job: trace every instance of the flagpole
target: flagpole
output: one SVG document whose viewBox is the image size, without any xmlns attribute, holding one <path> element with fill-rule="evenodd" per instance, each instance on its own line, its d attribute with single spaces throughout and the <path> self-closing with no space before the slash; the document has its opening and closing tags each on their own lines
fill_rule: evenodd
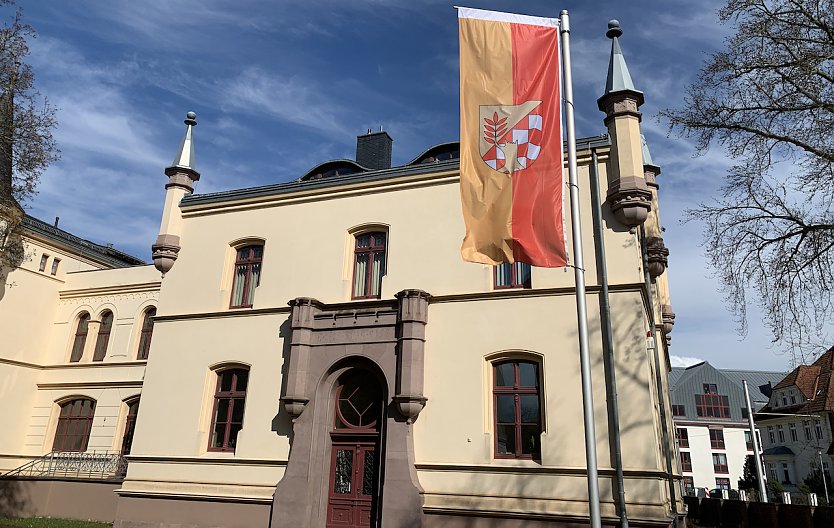
<svg viewBox="0 0 834 528">
<path fill-rule="evenodd" d="M 585 437 L 585 444 L 590 521 L 591 528 L 601 528 L 599 490 L 594 413 L 589 346 L 583 251 L 580 222 L 580 212 L 578 192 L 575 133 L 569 37 L 570 31 L 568 10 L 562 10 L 560 14 L 560 31 L 564 86 L 565 118 L 567 135 L 570 205 L 576 293 L 582 395 Z"/>
</svg>

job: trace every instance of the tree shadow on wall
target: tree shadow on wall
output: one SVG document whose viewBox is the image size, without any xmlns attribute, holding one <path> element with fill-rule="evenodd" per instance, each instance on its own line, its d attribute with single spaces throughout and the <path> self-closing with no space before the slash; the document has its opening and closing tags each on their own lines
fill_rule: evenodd
<svg viewBox="0 0 834 528">
<path fill-rule="evenodd" d="M 21 482 L 16 480 L 6 479 L 0 477 L 0 518 L 5 517 L 13 517 L 26 516 L 29 512 L 30 501 L 26 492 Z"/>
</svg>

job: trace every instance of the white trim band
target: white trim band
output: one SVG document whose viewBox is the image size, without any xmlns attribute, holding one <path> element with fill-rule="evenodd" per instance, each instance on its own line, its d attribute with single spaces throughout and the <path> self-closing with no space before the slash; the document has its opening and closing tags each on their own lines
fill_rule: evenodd
<svg viewBox="0 0 834 528">
<path fill-rule="evenodd" d="M 457 7 L 459 18 L 477 19 L 491 21 L 540 26 L 559 28 L 560 19 L 554 18 L 541 17 L 485 10 L 463 7 Z"/>
</svg>

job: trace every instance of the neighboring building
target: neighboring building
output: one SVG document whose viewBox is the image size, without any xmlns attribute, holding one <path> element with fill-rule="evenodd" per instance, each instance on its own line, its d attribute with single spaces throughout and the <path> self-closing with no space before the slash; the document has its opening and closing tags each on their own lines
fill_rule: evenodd
<svg viewBox="0 0 834 528">
<path fill-rule="evenodd" d="M 777 480 L 789 491 L 796 491 L 798 485 L 803 484 L 803 480 L 822 465 L 824 471 L 831 475 L 833 449 L 832 432 L 834 424 L 834 347 L 810 365 L 800 365 L 775 385 L 768 403 L 756 416 L 756 422 L 761 431 L 765 468 L 769 479 Z"/>
<path fill-rule="evenodd" d="M 356 159 L 324 162 L 293 182 L 201 195 L 191 194 L 200 175 L 195 168 L 192 132 L 196 117 L 189 112 L 185 139 L 167 175 L 160 233 L 153 246 L 154 267 L 31 219 L 25 233 L 31 257 L 11 273 L 0 304 L 0 419 L 0 471 L 9 473 L 3 488 L 4 511 L 114 520 L 117 528 L 177 526 L 358 526 L 529 527 L 587 523 L 588 508 L 574 274 L 522 265 L 497 267 L 462 262 L 459 251 L 463 230 L 459 206 L 458 143 L 435 145 L 404 166 L 390 167 L 392 140 L 385 131 L 359 136 Z M 668 339 L 673 323 L 658 210 L 656 168 L 641 142 L 638 110 L 644 95 L 634 88 L 612 27 L 614 41 L 606 89 L 599 101 L 610 134 L 577 141 L 591 336 L 592 371 L 603 519 L 608 526 L 617 522 L 617 497 L 600 326 L 600 283 L 594 247 L 604 239 L 609 280 L 625 491 L 631 527 L 670 526 L 681 509 L 673 441 L 668 386 Z M 598 177 L 605 202 L 597 240 L 591 214 L 590 179 Z"/>
<path fill-rule="evenodd" d="M 742 380 L 747 381 L 754 412 L 768 401 L 770 387 L 784 377 L 784 372 L 749 371 L 715 368 L 705 361 L 686 368 L 674 367 L 670 375 L 671 398 L 676 441 L 679 450 L 684 492 L 690 492 L 696 488 L 707 488 L 736 489 L 742 476 L 746 455 L 753 455 L 753 442 L 750 431 Z"/>
</svg>

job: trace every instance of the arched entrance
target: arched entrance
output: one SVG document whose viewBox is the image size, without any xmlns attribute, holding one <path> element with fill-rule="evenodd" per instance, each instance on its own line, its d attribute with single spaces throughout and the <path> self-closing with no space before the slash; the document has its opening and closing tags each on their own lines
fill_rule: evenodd
<svg viewBox="0 0 834 528">
<path fill-rule="evenodd" d="M 383 391 L 377 378 L 370 371 L 360 368 L 354 368 L 344 373 L 338 380 L 334 405 L 333 427 L 330 433 L 332 442 L 330 457 L 330 470 L 326 528 L 355 528 L 376 526 L 380 462 L 380 431 L 383 409 Z"/>
</svg>

